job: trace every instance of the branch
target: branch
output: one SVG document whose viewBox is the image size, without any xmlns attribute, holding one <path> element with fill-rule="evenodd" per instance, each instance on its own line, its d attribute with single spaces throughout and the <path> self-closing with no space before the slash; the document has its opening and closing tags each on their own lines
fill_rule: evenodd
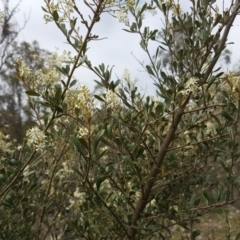
<svg viewBox="0 0 240 240">
<path fill-rule="evenodd" d="M 141 197 L 138 201 L 137 205 L 131 220 L 131 227 L 128 232 L 129 236 L 133 240 L 136 234 L 137 229 L 135 228 L 136 224 L 139 219 L 142 212 L 146 206 L 147 205 L 150 194 L 156 180 L 156 178 L 159 172 L 159 170 L 162 164 L 166 154 L 169 146 L 173 140 L 177 127 L 179 123 L 180 122 L 184 112 L 184 109 L 189 101 L 191 96 L 191 94 L 189 94 L 183 102 L 180 107 L 176 112 L 174 118 L 173 116 L 173 121 L 159 151 L 156 158 L 156 164 L 154 164 L 151 170 L 147 179 L 147 181 L 144 188 L 144 192 Z"/>
</svg>

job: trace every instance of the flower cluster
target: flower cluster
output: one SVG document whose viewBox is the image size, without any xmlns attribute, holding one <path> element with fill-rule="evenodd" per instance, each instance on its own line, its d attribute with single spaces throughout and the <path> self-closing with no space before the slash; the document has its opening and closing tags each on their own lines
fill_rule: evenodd
<svg viewBox="0 0 240 240">
<path fill-rule="evenodd" d="M 185 85 L 185 89 L 180 92 L 184 95 L 189 95 L 191 93 L 195 96 L 199 94 L 200 89 L 199 84 L 199 79 L 195 77 L 190 77 L 192 78 L 189 78 Z"/>
<path fill-rule="evenodd" d="M 126 4 L 129 9 L 134 7 L 135 3 L 135 0 L 126 0 Z"/>
<path fill-rule="evenodd" d="M 105 92 L 105 96 L 106 108 L 110 108 L 114 110 L 116 110 L 120 104 L 119 98 L 118 97 L 116 93 L 111 90 L 107 89 L 106 94 Z"/>
<path fill-rule="evenodd" d="M 82 85 L 79 89 L 78 95 L 77 96 L 77 100 L 75 106 L 75 108 L 79 109 L 81 112 L 84 118 L 88 120 L 93 116 L 94 104 L 94 100 L 91 94 L 89 89 L 86 85 Z"/>
<path fill-rule="evenodd" d="M 79 91 L 76 89 L 68 89 L 66 93 L 65 100 L 65 101 L 68 105 L 69 108 L 75 108 L 76 102 L 77 97 L 78 99 L 78 95 Z"/>
<path fill-rule="evenodd" d="M 220 13 L 218 5 L 216 4 L 214 9 L 215 15 L 215 20 L 220 14 Z"/>
<path fill-rule="evenodd" d="M 20 77 L 29 78 L 31 78 L 32 74 L 33 76 L 31 69 L 28 67 L 26 65 L 23 61 L 22 58 L 19 57 L 17 60 L 17 66 L 18 72 Z"/>
<path fill-rule="evenodd" d="M 66 161 L 62 163 L 61 169 L 57 172 L 56 176 L 58 176 L 61 181 L 65 180 L 66 179 L 73 173 L 72 166 L 72 162 L 70 161 L 66 162 Z"/>
<path fill-rule="evenodd" d="M 3 154 L 7 153 L 11 153 L 13 152 L 12 147 L 12 143 L 8 141 L 9 137 L 9 135 L 4 135 L 0 130 L 0 153 Z"/>
<path fill-rule="evenodd" d="M 153 9 L 149 9 L 150 14 L 153 16 L 157 15 L 157 11 L 156 8 L 151 8 Z"/>
<path fill-rule="evenodd" d="M 211 122 L 207 122 L 206 125 L 207 128 L 206 133 L 208 135 L 214 135 L 218 132 L 216 132 L 216 128 L 214 124 Z"/>
<path fill-rule="evenodd" d="M 34 72 L 28 67 L 26 65 L 22 60 L 21 58 L 17 58 L 17 67 L 19 76 L 26 86 L 30 89 L 35 90 L 35 88 L 37 92 L 41 94 L 41 92 L 45 93 L 46 87 L 49 89 L 52 89 L 56 83 L 60 81 L 63 75 L 56 67 L 57 65 L 60 69 L 64 65 L 66 61 L 70 61 L 72 60 L 70 52 L 65 51 L 60 55 L 58 55 L 57 52 L 53 53 L 54 54 L 49 54 L 45 57 L 44 62 L 42 58 L 38 59 L 40 61 L 38 62 L 43 62 L 44 66 L 40 69 Z"/>
<path fill-rule="evenodd" d="M 126 9 L 122 8 L 118 11 L 117 10 L 116 16 L 120 23 L 123 23 L 127 26 L 129 26 L 129 22 L 128 13 Z"/>
<path fill-rule="evenodd" d="M 130 89 L 128 90 L 133 90 L 135 87 L 136 82 L 137 84 L 138 79 L 136 78 L 135 77 L 133 81 L 131 80 L 131 76 L 129 70 L 125 68 L 123 72 L 123 78 L 125 82 L 126 83 L 128 88 Z"/>
<path fill-rule="evenodd" d="M 130 83 L 131 79 L 130 73 L 128 69 L 124 69 L 123 76 L 123 77 L 126 82 L 126 83 Z"/>
<path fill-rule="evenodd" d="M 182 11 L 181 7 L 179 3 L 175 3 L 174 0 L 166 0 L 161 3 L 163 4 L 169 8 L 172 12 L 172 15 L 175 16 L 181 16 L 182 12 Z"/>
<path fill-rule="evenodd" d="M 77 134 L 77 137 L 81 137 L 79 138 L 84 137 L 88 135 L 88 129 L 85 127 L 79 127 Z"/>
<path fill-rule="evenodd" d="M 69 203 L 69 206 L 66 207 L 66 211 L 67 210 L 74 208 L 79 208 L 79 206 L 80 206 L 84 203 L 86 196 L 85 192 L 80 192 L 79 188 L 77 188 L 73 194 L 74 196 L 74 198 L 70 198 L 69 201 L 70 205 Z"/>
<path fill-rule="evenodd" d="M 226 76 L 226 81 L 232 92 L 238 95 L 239 97 L 240 95 L 240 76 L 236 75 L 234 75 L 232 71 L 229 71 Z"/>
<path fill-rule="evenodd" d="M 26 135 L 28 138 L 28 142 L 29 142 L 35 145 L 37 151 L 43 151 L 43 150 L 46 146 L 46 137 L 43 131 L 41 130 L 37 127 L 32 127 L 34 128 L 29 129 L 26 134 Z"/>
<path fill-rule="evenodd" d="M 74 6 L 72 0 L 59 0 L 55 3 L 53 0 L 48 6 L 49 13 L 52 14 L 55 12 L 58 12 L 59 18 L 58 17 L 58 22 L 59 24 L 70 19 L 70 15 L 74 12 Z M 43 17 L 46 23 L 53 21 L 53 20 L 52 16 L 47 13 L 45 13 Z"/>
<path fill-rule="evenodd" d="M 173 16 L 181 16 L 182 12 L 182 10 L 180 4 L 172 4 L 172 7 L 171 8 Z"/>
<path fill-rule="evenodd" d="M 77 187 L 74 193 L 73 194 L 75 198 L 77 198 L 79 204 L 82 204 L 84 202 L 85 198 L 85 193 L 80 191 L 78 187 Z"/>
</svg>

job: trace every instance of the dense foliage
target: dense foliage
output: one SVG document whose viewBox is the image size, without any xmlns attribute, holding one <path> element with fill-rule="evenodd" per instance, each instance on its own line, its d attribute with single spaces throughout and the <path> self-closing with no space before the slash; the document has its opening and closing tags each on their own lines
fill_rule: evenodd
<svg viewBox="0 0 240 240">
<path fill-rule="evenodd" d="M 16 76 L 25 87 L 36 124 L 27 131 L 24 143 L 17 150 L 2 133 L 0 145 L 1 152 L 0 165 L 0 239 L 9 239 L 169 239 L 178 227 L 185 229 L 185 233 L 180 233 L 183 239 L 196 239 L 201 234 L 198 223 L 204 215 L 213 209 L 226 214 L 225 206 L 239 201 L 239 156 L 240 77 L 231 72 L 224 73 L 217 66 L 218 61 L 227 45 L 228 34 L 240 10 L 240 0 L 226 2 L 224 7 L 229 7 L 220 11 L 214 0 L 190 0 L 191 7 L 188 12 L 183 11 L 180 4 L 172 0 L 159 1 L 155 0 L 142 4 L 138 1 L 130 0 L 123 1 L 103 0 L 84 1 L 66 0 L 46 0 L 43 8 L 45 21 L 55 23 L 76 53 L 74 58 L 70 52 L 65 51 L 61 54 L 46 54 L 42 68 L 34 69 L 20 57 L 16 62 Z M 149 58 L 149 64 L 144 67 L 157 90 L 155 97 L 144 95 L 140 92 L 129 70 L 125 70 L 121 79 L 115 79 L 112 75 L 112 67 L 101 64 L 95 67 L 87 55 L 88 46 L 98 38 L 93 29 L 96 24 L 101 24 L 101 15 L 107 13 L 116 16 L 125 26 L 125 31 L 139 35 L 141 48 Z M 93 72 L 102 91 L 93 96 L 89 89 L 74 77 L 75 69 L 83 67 Z M 153 29 L 143 24 L 146 13 L 158 14 L 164 22 L 163 29 Z M 226 240 L 233 236 L 238 239 L 240 235 L 239 229 L 229 229 Z M 163 66 L 164 60 L 159 52 L 165 50 L 168 57 L 168 67 Z M 153 55 L 148 47 L 151 41 L 159 44 Z M 91 15 L 81 10 L 83 4 L 89 9 Z M 41 60 L 37 54 L 36 59 Z"/>
</svg>

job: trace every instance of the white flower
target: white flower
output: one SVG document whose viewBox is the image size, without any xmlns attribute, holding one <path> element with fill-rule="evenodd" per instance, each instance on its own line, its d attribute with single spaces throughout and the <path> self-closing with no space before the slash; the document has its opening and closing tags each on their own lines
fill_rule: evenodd
<svg viewBox="0 0 240 240">
<path fill-rule="evenodd" d="M 17 147 L 17 150 L 21 150 L 22 148 L 21 144 L 20 146 L 19 144 Z"/>
<path fill-rule="evenodd" d="M 0 130 L 0 153 L 12 153 L 13 151 L 12 149 L 11 151 L 12 143 L 10 142 L 8 142 L 8 135 L 4 135 Z"/>
<path fill-rule="evenodd" d="M 129 24 L 128 14 L 126 10 L 122 9 L 121 8 L 118 12 L 117 10 L 116 16 L 120 23 L 126 23 L 124 24 L 128 26 Z"/>
<path fill-rule="evenodd" d="M 154 16 L 157 15 L 157 10 L 155 9 L 150 9 L 149 11 L 153 17 Z"/>
<path fill-rule="evenodd" d="M 215 125 L 213 123 L 209 122 L 206 123 L 207 131 L 206 129 L 206 134 L 213 134 L 213 135 L 217 133 L 216 130 Z"/>
<path fill-rule="evenodd" d="M 34 128 L 29 129 L 26 134 L 27 138 L 28 136 L 28 141 L 36 146 L 36 150 L 38 151 L 42 151 L 46 145 L 46 137 L 43 131 L 41 130 L 37 127 L 32 127 Z"/>
<path fill-rule="evenodd" d="M 133 8 L 135 4 L 135 1 L 133 0 L 126 0 L 127 7 L 129 8 Z"/>
<path fill-rule="evenodd" d="M 27 165 L 24 170 L 23 172 L 23 176 L 26 177 L 30 171 L 29 170 L 29 165 Z"/>
<path fill-rule="evenodd" d="M 199 83 L 198 84 L 199 80 L 199 79 L 195 77 L 190 77 L 192 78 L 189 78 L 185 85 L 185 89 L 181 91 L 183 95 L 188 95 L 189 93 L 193 93 L 194 96 L 198 95 L 200 90 Z"/>
<path fill-rule="evenodd" d="M 116 109 L 117 107 L 120 103 L 118 98 L 116 94 L 116 93 L 111 90 L 107 89 L 105 97 L 106 107 L 109 108 Z"/>
<path fill-rule="evenodd" d="M 85 127 L 79 127 L 77 134 L 77 137 L 84 137 L 88 135 L 88 129 Z"/>
<path fill-rule="evenodd" d="M 112 189 L 111 188 L 111 187 L 110 183 L 108 179 L 107 179 L 102 183 L 101 188 L 102 188 L 106 190 Z"/>
<path fill-rule="evenodd" d="M 125 68 L 123 74 L 124 80 L 128 83 L 130 83 L 131 79 L 130 73 L 128 69 Z"/>
<path fill-rule="evenodd" d="M 94 100 L 91 94 L 89 89 L 86 85 L 82 85 L 79 90 L 79 92 L 77 96 L 77 100 L 75 105 L 75 109 L 76 108 L 80 109 L 82 114 L 84 118 L 88 119 L 92 117 L 94 109 L 95 109 L 94 102 Z"/>
<path fill-rule="evenodd" d="M 54 129 L 57 133 L 59 130 L 59 129 L 57 125 L 54 125 Z"/>
<path fill-rule="evenodd" d="M 43 18 L 45 21 L 45 23 L 48 23 L 53 21 L 53 20 L 52 16 L 48 14 L 44 14 Z"/>
<path fill-rule="evenodd" d="M 78 187 L 77 187 L 74 193 L 73 192 L 74 197 L 78 199 L 78 204 L 80 204 L 80 205 L 84 202 L 85 198 L 85 192 L 81 192 Z"/>
</svg>

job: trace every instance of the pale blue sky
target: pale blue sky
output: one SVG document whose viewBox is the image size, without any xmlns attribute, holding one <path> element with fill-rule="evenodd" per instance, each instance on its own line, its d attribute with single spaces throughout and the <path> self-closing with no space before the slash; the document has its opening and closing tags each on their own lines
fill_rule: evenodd
<svg viewBox="0 0 240 240">
<path fill-rule="evenodd" d="M 94 33 L 105 39 L 105 40 L 94 42 L 90 45 L 89 55 L 93 65 L 97 65 L 103 63 L 106 65 L 115 65 L 114 73 L 121 76 L 125 67 L 130 70 L 132 77 L 137 77 L 142 88 L 147 93 L 153 95 L 155 90 L 154 89 L 152 81 L 146 73 L 142 72 L 143 70 L 132 54 L 137 57 L 141 61 L 145 60 L 145 64 L 149 63 L 145 53 L 141 49 L 139 45 L 139 39 L 138 35 L 130 34 L 123 31 L 124 24 L 119 24 L 117 20 L 107 14 L 105 14 L 101 19 L 100 23 L 95 26 Z M 39 42 L 41 48 L 44 48 L 54 52 L 57 47 L 61 50 L 66 49 L 72 50 L 65 42 L 64 36 L 61 33 L 53 23 L 44 24 L 43 16 L 43 12 L 41 8 L 45 4 L 43 0 L 22 0 L 18 14 L 16 16 L 17 21 L 21 25 L 24 19 L 24 13 L 27 17 L 30 13 L 30 18 L 25 28 L 21 33 L 18 40 L 24 40 L 28 42 L 35 40 Z M 229 42 L 235 42 L 235 45 L 229 45 L 229 50 L 233 51 L 232 62 L 235 63 L 240 59 L 240 33 L 240 15 L 234 24 L 229 37 Z M 85 83 L 92 88 L 94 84 L 94 76 L 84 71 L 76 75 L 80 83 Z M 151 28 L 161 28 L 161 22 L 160 17 L 152 17 L 150 15 L 146 16 L 146 20 L 145 24 L 151 26 Z M 179 1 L 185 4 L 184 8 L 186 9 L 188 4 L 186 0 Z M 17 0 L 10 0 L 11 4 L 14 5 L 19 1 Z M 217 1 L 222 3 L 222 0 Z"/>
</svg>

